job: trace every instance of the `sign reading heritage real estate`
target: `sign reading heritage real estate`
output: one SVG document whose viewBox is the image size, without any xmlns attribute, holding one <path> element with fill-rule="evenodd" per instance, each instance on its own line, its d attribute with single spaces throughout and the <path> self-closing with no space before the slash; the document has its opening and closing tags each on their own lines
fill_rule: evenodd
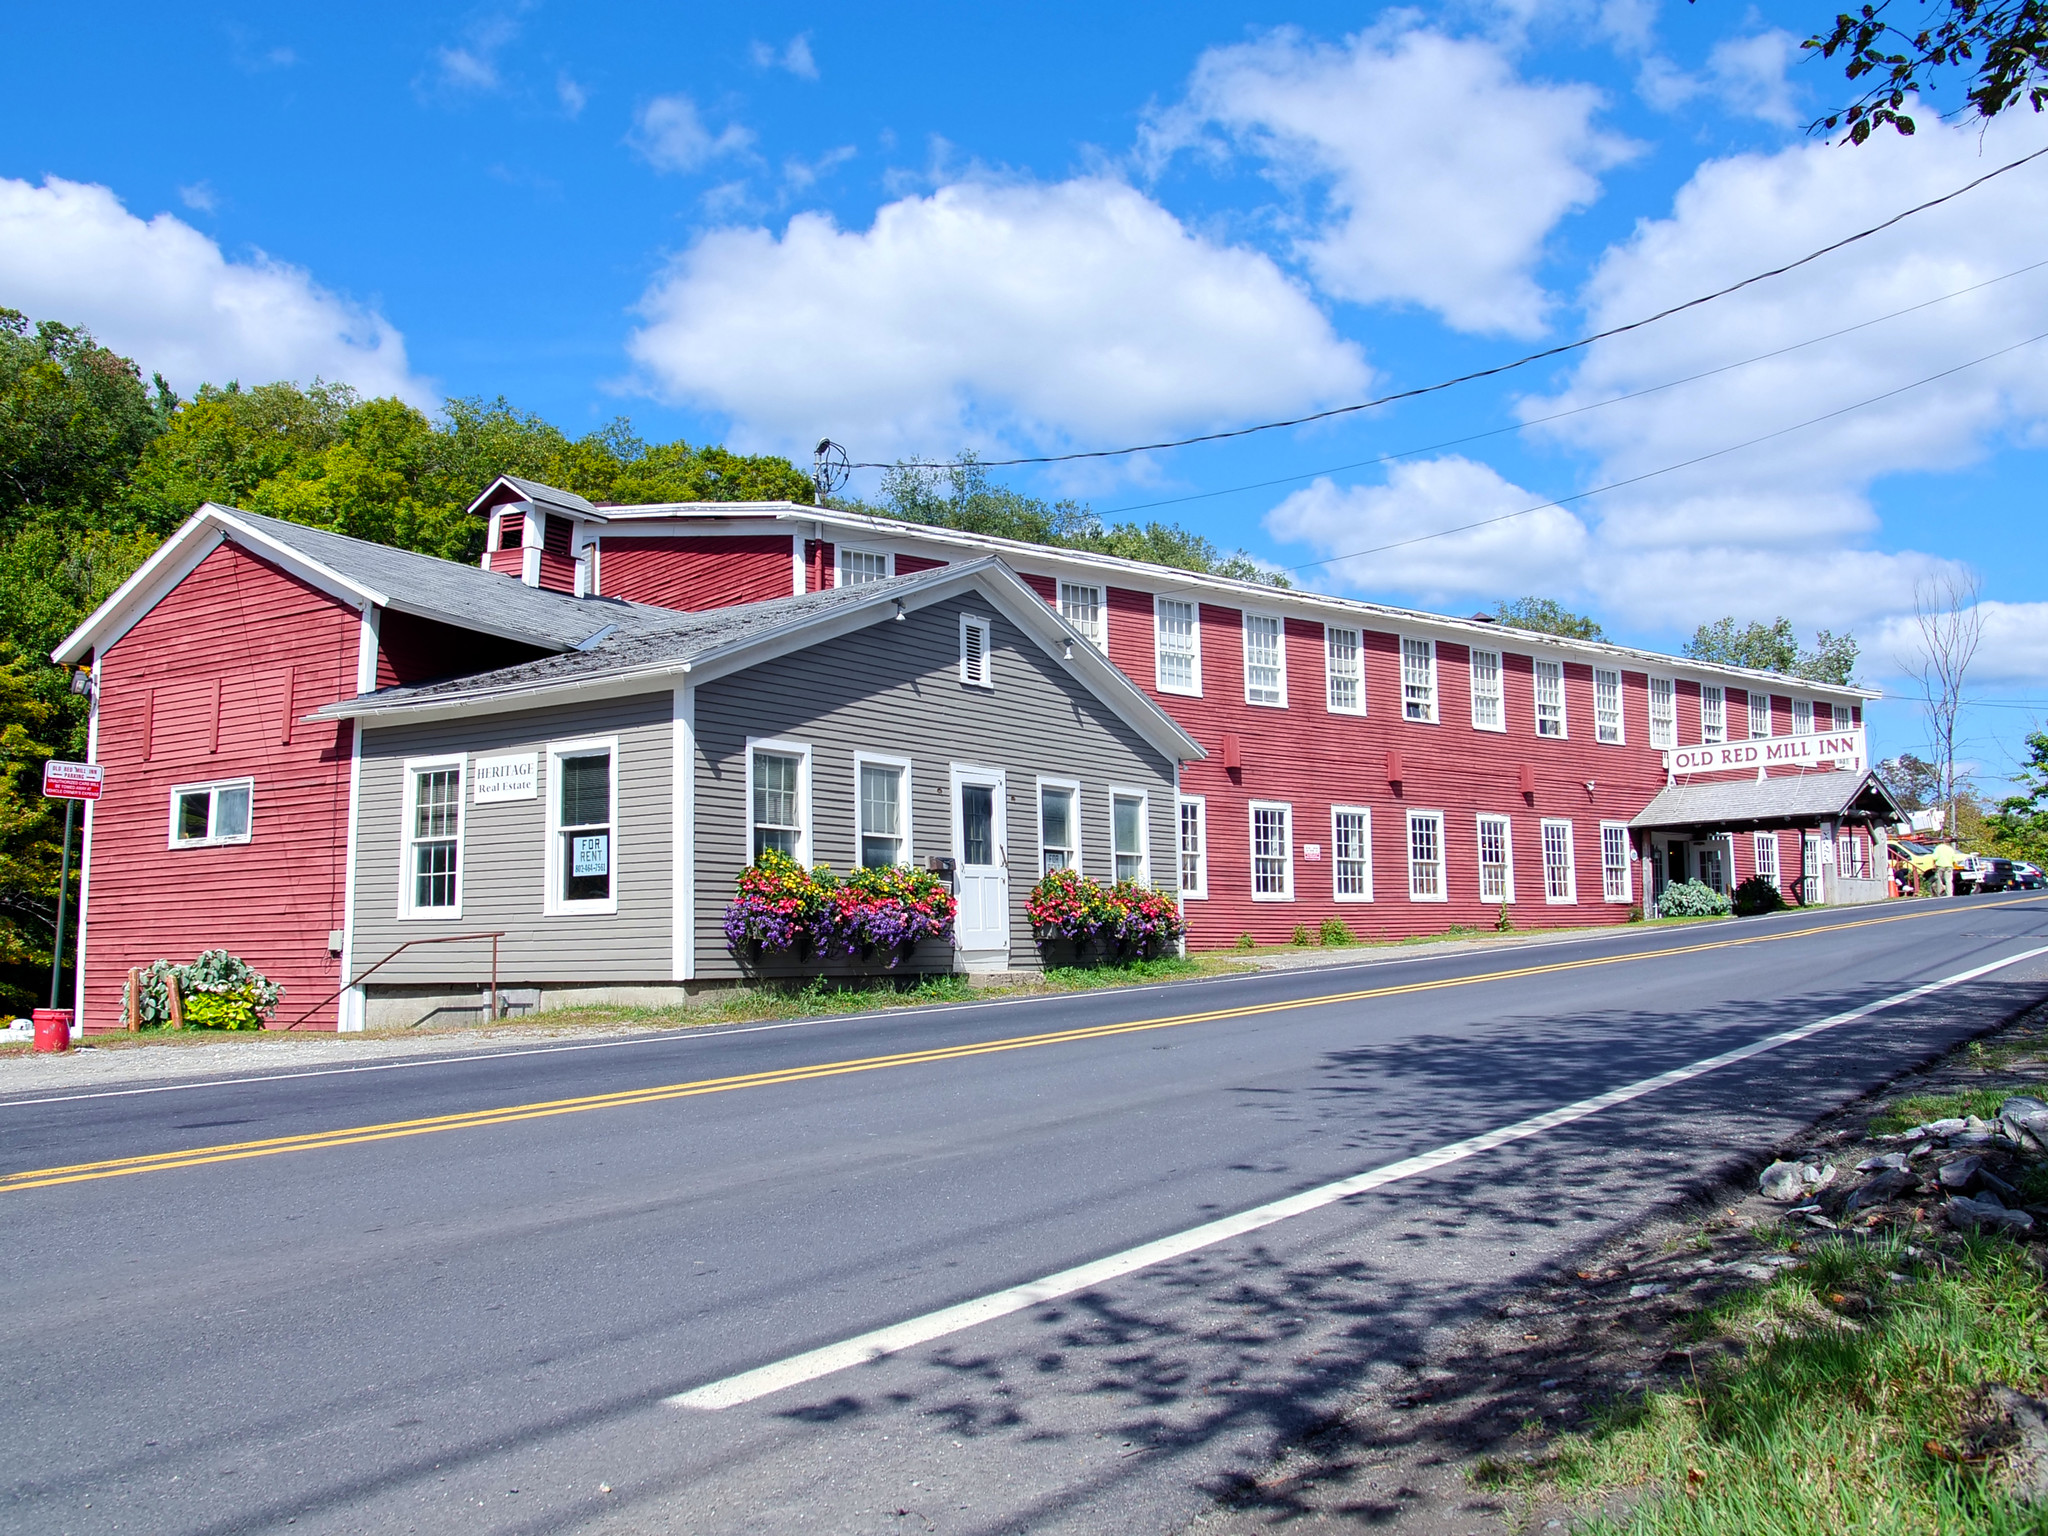
<svg viewBox="0 0 2048 1536">
<path fill-rule="evenodd" d="M 475 761 L 472 800 L 475 805 L 534 799 L 537 794 L 537 753 L 512 756 L 480 757 Z"/>
<path fill-rule="evenodd" d="M 1793 767 L 1812 768 L 1827 762 L 1840 769 L 1860 765 L 1866 761 L 1866 739 L 1863 727 L 1852 729 L 1677 748 L 1662 753 L 1668 773 L 1683 774 Z"/>
</svg>

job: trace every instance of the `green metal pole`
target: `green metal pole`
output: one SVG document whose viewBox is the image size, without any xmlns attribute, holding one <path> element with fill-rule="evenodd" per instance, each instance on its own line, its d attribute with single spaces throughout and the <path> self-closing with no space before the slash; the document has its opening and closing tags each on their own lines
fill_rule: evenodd
<svg viewBox="0 0 2048 1536">
<path fill-rule="evenodd" d="M 76 799 L 67 799 L 64 836 L 60 869 L 60 881 L 51 982 L 51 1009 L 61 1007 L 61 972 L 66 923 L 69 874 L 74 820 L 77 803 Z"/>
</svg>

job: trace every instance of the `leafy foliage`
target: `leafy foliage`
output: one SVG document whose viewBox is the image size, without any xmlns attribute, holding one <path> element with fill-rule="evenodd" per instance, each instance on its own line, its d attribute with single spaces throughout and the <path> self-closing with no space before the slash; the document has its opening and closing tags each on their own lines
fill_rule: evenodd
<svg viewBox="0 0 2048 1536">
<path fill-rule="evenodd" d="M 1185 930 L 1178 904 L 1171 896 L 1125 879 L 1105 888 L 1072 869 L 1048 871 L 1034 886 L 1026 901 L 1026 914 L 1041 944 L 1057 938 L 1081 945 L 1094 941 L 1141 957 L 1157 955 L 1180 938 Z M 1303 927 L 1301 942 L 1309 942 Z"/>
<path fill-rule="evenodd" d="M 1739 627 L 1734 617 L 1725 617 L 1711 624 L 1701 624 L 1683 648 L 1683 654 L 1694 659 L 1745 667 L 1824 683 L 1849 684 L 1860 649 L 1852 634 L 1836 635 L 1825 629 L 1817 630 L 1814 648 L 1802 651 L 1790 620 L 1781 616 L 1769 625 L 1754 621 Z"/>
<path fill-rule="evenodd" d="M 1496 618 L 1502 624 L 1521 629 L 1571 638 L 1596 641 L 1605 639 L 1603 627 L 1593 618 L 1572 612 L 1554 599 L 1529 596 L 1512 601 L 1501 601 L 1496 608 Z"/>
<path fill-rule="evenodd" d="M 1985 819 L 1985 829 L 1995 851 L 2004 856 L 2024 859 L 2038 864 L 2048 860 L 2048 733 L 2037 731 L 2027 735 L 2028 759 L 2012 776 L 2018 791 L 1999 802 L 1995 812 Z"/>
<path fill-rule="evenodd" d="M 1889 126 L 1902 136 L 1916 132 L 1914 117 L 1901 110 L 1910 96 L 1931 94 L 1940 73 L 1962 70 L 1969 83 L 1965 92 L 1971 114 L 1987 120 L 2024 98 L 2037 114 L 2048 101 L 2048 5 L 2039 0 L 1934 0 L 1932 22 L 1919 28 L 1895 25 L 1887 16 L 1896 0 L 1882 0 L 1836 15 L 1832 30 L 1806 39 L 1802 46 L 1830 60 L 1841 54 L 1849 83 L 1867 82 L 1856 99 L 1812 125 L 1830 133 L 1846 124 L 1849 141 L 1860 145 L 1878 127 Z"/>
<path fill-rule="evenodd" d="M 1658 912 L 1667 917 L 1715 917 L 1727 915 L 1731 909 L 1731 900 L 1697 879 L 1668 885 L 1657 899 Z"/>
<path fill-rule="evenodd" d="M 172 1021 L 168 984 L 175 977 L 186 1029 L 258 1030 L 283 997 L 283 989 L 225 949 L 207 950 L 185 965 L 161 959 L 140 970 L 140 1022 L 144 1028 L 168 1027 Z M 129 1008 L 128 986 L 124 984 L 123 1013 Z"/>
<path fill-rule="evenodd" d="M 25 315 L 0 307 L 0 533 L 8 530 L 35 508 L 92 508 L 116 495 L 138 454 L 159 431 L 176 402 L 159 377 L 154 401 L 145 389 L 134 364 L 99 346 L 87 332 L 47 320 L 36 325 L 32 336 Z"/>
<path fill-rule="evenodd" d="M 1733 892 L 1731 904 L 1733 913 L 1738 916 L 1760 915 L 1783 910 L 1787 905 L 1777 887 L 1771 880 L 1759 875 L 1754 875 L 1739 883 Z"/>
<path fill-rule="evenodd" d="M 1876 769 L 1898 799 L 1902 808 L 1910 812 L 1926 810 L 1940 799 L 1941 770 L 1912 752 L 1903 752 L 1896 757 L 1880 761 Z"/>
</svg>

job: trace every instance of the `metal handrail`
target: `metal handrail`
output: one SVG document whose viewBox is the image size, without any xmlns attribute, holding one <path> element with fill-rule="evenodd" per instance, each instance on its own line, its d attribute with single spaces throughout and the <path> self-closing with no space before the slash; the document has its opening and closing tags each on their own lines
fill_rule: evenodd
<svg viewBox="0 0 2048 1536">
<path fill-rule="evenodd" d="M 493 1022 L 497 1015 L 498 973 L 498 941 L 507 934 L 505 930 L 483 933 L 445 935 L 416 939 L 405 942 L 322 1000 L 285 1027 L 286 1032 L 295 1029 L 402 953 L 415 946 L 489 938 L 492 942 L 491 977 L 486 1009 Z"/>
</svg>

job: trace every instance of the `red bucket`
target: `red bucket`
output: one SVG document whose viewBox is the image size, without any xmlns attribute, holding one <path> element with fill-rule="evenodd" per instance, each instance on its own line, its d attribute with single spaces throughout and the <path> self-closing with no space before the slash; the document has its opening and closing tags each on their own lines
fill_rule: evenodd
<svg viewBox="0 0 2048 1536">
<path fill-rule="evenodd" d="M 34 1052 L 61 1052 L 70 1049 L 73 1011 L 69 1009 L 34 1009 L 32 1015 L 34 1031 Z"/>
</svg>

